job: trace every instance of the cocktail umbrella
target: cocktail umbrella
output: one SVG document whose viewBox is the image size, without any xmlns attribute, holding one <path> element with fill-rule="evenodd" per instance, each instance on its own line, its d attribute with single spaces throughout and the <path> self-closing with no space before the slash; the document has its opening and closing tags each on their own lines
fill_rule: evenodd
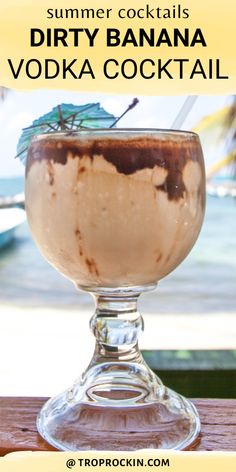
<svg viewBox="0 0 236 472">
<path fill-rule="evenodd" d="M 33 122 L 31 126 L 24 128 L 17 146 L 17 156 L 25 164 L 27 156 L 27 150 L 31 140 L 35 135 L 53 132 L 57 132 L 61 131 L 70 132 L 85 128 L 107 128 L 112 127 L 117 120 L 115 116 L 109 113 L 102 108 L 99 103 L 91 103 L 80 106 L 76 106 L 71 104 L 62 104 L 55 107 L 49 112 Z"/>
<path fill-rule="evenodd" d="M 90 128 L 113 128 L 121 118 L 129 111 L 137 105 L 139 99 L 135 98 L 127 108 L 119 117 L 115 117 L 114 115 L 109 113 L 102 108 L 99 103 L 93 103 L 77 106 L 70 104 L 62 104 L 55 107 L 48 113 L 34 121 L 32 125 L 24 129 L 17 146 L 17 156 L 25 164 L 27 156 L 27 150 L 31 140 L 35 135 L 53 132 L 64 131 L 69 133 L 79 129 Z"/>
</svg>

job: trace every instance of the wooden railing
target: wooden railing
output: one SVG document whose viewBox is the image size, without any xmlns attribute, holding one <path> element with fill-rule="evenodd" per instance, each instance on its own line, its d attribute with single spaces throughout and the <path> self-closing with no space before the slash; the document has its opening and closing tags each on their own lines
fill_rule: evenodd
<svg viewBox="0 0 236 472">
<path fill-rule="evenodd" d="M 11 452 L 28 450 L 33 451 L 45 451 L 54 450 L 37 434 L 36 421 L 36 417 L 46 398 L 26 397 L 0 397 L 0 455 L 4 455 Z M 191 449 L 199 451 L 236 451 L 236 400 L 225 400 L 202 399 L 194 401 L 199 413 L 201 421 L 201 434 L 197 442 Z"/>
</svg>

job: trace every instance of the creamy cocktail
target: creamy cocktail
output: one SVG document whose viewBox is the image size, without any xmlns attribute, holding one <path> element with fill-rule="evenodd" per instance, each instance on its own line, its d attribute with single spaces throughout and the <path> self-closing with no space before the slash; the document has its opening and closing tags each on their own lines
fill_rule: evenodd
<svg viewBox="0 0 236 472">
<path fill-rule="evenodd" d="M 143 326 L 142 319 L 136 308 L 138 296 L 144 291 L 153 289 L 161 278 L 174 269 L 187 255 L 197 238 L 203 220 L 205 201 L 205 178 L 202 152 L 198 137 L 195 133 L 154 130 L 86 130 L 70 133 L 54 133 L 36 137 L 31 143 L 28 154 L 26 173 L 26 206 L 29 223 L 35 240 L 46 259 L 79 287 L 94 294 L 97 304 L 96 313 L 89 324 L 96 338 L 96 348 L 90 365 L 79 381 L 72 388 L 46 403 L 38 418 L 38 430 L 48 442 L 61 449 L 111 449 L 168 448 L 183 449 L 196 440 L 200 429 L 200 422 L 196 411 L 189 401 L 165 387 L 144 362 L 138 348 L 138 336 Z"/>
<path fill-rule="evenodd" d="M 44 255 L 58 270 L 81 286 L 96 287 L 108 287 L 145 285 L 154 284 L 179 264 L 192 247 L 197 237 L 202 222 L 204 209 L 204 171 L 202 166 L 200 145 L 195 135 L 188 133 L 177 134 L 165 132 L 161 136 L 153 131 L 132 131 L 124 138 L 119 131 L 114 130 L 109 132 L 101 131 L 90 132 L 84 131 L 72 135 L 60 134 L 42 136 L 35 139 L 30 148 L 27 167 L 26 188 L 26 199 L 28 218 L 35 239 Z"/>
</svg>

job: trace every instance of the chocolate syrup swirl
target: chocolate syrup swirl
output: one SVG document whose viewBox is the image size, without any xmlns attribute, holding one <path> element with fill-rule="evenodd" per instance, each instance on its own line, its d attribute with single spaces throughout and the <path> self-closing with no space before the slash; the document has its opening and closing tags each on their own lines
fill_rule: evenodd
<svg viewBox="0 0 236 472">
<path fill-rule="evenodd" d="M 140 170 L 147 169 L 151 169 L 157 166 L 167 170 L 167 176 L 164 184 L 157 186 L 157 189 L 167 192 L 169 200 L 177 200 L 182 197 L 186 189 L 183 180 L 183 170 L 188 161 L 195 161 L 199 163 L 202 169 L 202 175 L 204 175 L 203 163 L 201 147 L 197 136 L 193 134 L 183 134 L 179 139 L 156 139 L 155 134 L 147 136 L 132 136 L 126 139 L 123 139 L 104 136 L 84 138 L 61 136 L 46 136 L 32 142 L 28 154 L 26 172 L 26 176 L 34 162 L 44 160 L 64 165 L 66 164 L 68 159 L 89 156 L 91 160 L 96 159 L 96 156 L 102 155 L 105 160 L 115 166 L 116 170 L 121 174 L 130 175 Z"/>
</svg>

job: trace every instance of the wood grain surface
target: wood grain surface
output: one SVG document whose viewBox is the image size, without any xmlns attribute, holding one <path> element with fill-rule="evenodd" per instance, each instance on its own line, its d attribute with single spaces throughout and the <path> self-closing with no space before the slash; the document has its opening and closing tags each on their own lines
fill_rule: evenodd
<svg viewBox="0 0 236 472">
<path fill-rule="evenodd" d="M 54 450 L 37 434 L 36 423 L 36 415 L 47 398 L 25 397 L 0 397 L 0 456 L 10 452 L 27 450 L 36 451 L 45 451 Z M 200 451 L 236 451 L 236 400 L 199 399 L 193 401 L 197 408 L 201 418 L 202 430 L 199 443 L 196 445 L 195 450 Z"/>
</svg>

